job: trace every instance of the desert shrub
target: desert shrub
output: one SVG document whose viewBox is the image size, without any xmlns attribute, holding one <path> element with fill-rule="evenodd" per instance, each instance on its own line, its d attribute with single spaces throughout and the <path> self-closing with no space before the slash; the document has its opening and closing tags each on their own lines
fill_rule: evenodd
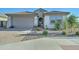
<svg viewBox="0 0 79 59">
<path fill-rule="evenodd" d="M 38 27 L 37 26 L 35 30 L 39 31 L 42 30 Z"/>
<path fill-rule="evenodd" d="M 76 35 L 79 35 L 79 32 L 76 32 Z"/>
<path fill-rule="evenodd" d="M 40 31 L 40 29 L 38 28 L 35 29 L 38 31 Z"/>
<path fill-rule="evenodd" d="M 42 34 L 42 35 L 47 36 L 48 35 L 48 31 L 46 30 L 44 30 Z"/>
<path fill-rule="evenodd" d="M 64 35 L 68 34 L 64 31 L 61 33 Z"/>
</svg>

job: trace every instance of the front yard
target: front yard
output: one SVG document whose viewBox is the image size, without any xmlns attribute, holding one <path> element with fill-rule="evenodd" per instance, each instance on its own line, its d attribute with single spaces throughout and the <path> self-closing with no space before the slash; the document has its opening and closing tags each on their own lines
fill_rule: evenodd
<svg viewBox="0 0 79 59">
<path fill-rule="evenodd" d="M 79 50 L 79 37 L 77 36 L 64 36 L 59 34 L 62 32 L 60 32 L 56 31 L 58 32 L 54 31 L 49 31 L 49 35 L 46 37 L 47 36 L 42 36 L 40 33 L 42 32 L 38 32 L 37 34 L 33 32 L 31 34 L 27 34 L 25 33 L 29 31 L 0 31 L 0 49 L 4 50 L 8 49 L 9 50 L 63 50 L 63 49 L 67 50 L 71 49 L 69 50 Z"/>
<path fill-rule="evenodd" d="M 24 37 L 25 36 L 19 36 L 19 33 L 21 32 L 17 31 L 0 31 L 0 45 L 2 45 L 12 43 L 21 41 Z"/>
</svg>

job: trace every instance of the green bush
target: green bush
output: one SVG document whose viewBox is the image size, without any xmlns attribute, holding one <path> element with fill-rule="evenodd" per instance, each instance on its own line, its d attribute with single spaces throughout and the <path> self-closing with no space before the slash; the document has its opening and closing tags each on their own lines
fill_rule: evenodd
<svg viewBox="0 0 79 59">
<path fill-rule="evenodd" d="M 58 21 L 55 21 L 55 30 L 59 30 L 60 28 L 60 24 L 62 24 Z"/>
<path fill-rule="evenodd" d="M 67 33 L 63 31 L 62 34 L 64 35 L 68 34 Z"/>
<path fill-rule="evenodd" d="M 38 27 L 36 27 L 36 30 L 38 31 L 42 30 Z"/>
<path fill-rule="evenodd" d="M 42 34 L 45 36 L 49 35 L 48 34 L 48 31 L 46 30 L 44 30 Z"/>
<path fill-rule="evenodd" d="M 76 32 L 76 35 L 79 35 L 79 32 Z"/>
</svg>

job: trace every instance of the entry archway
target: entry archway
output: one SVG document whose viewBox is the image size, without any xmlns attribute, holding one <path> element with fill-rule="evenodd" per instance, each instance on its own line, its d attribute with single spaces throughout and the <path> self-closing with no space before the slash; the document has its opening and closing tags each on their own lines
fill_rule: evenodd
<svg viewBox="0 0 79 59">
<path fill-rule="evenodd" d="M 43 17 L 39 17 L 38 20 L 38 27 L 44 28 L 44 18 Z"/>
</svg>

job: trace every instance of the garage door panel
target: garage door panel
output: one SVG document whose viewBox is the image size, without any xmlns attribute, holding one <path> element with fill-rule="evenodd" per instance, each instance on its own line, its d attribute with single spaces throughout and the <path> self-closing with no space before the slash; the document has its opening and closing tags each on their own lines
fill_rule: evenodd
<svg viewBox="0 0 79 59">
<path fill-rule="evenodd" d="M 18 16 L 13 16 L 13 23 L 16 28 L 32 28 L 33 26 L 33 15 L 16 15 Z"/>
</svg>

